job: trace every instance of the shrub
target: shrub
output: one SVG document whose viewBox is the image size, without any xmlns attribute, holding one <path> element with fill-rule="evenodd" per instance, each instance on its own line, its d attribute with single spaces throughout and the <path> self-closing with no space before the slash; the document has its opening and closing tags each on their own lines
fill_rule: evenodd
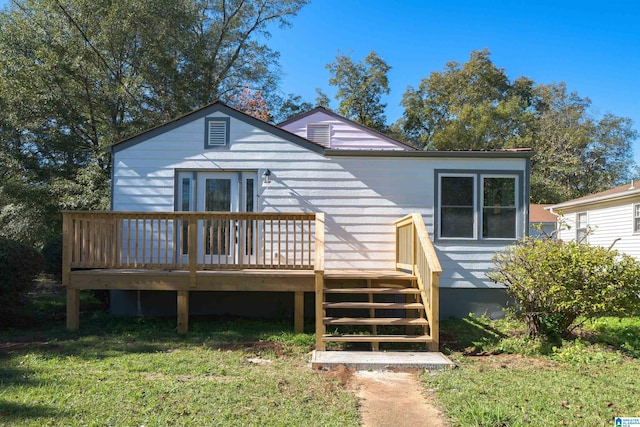
<svg viewBox="0 0 640 427">
<path fill-rule="evenodd" d="M 42 254 L 44 257 L 44 272 L 52 275 L 58 279 L 60 279 L 62 275 L 62 239 L 62 235 L 58 235 L 47 242 L 42 249 Z"/>
<path fill-rule="evenodd" d="M 489 279 L 507 285 L 507 291 L 517 304 L 516 316 L 524 317 L 530 336 L 543 336 L 552 340 L 569 335 L 577 325 L 577 319 L 586 320 L 605 315 L 632 315 L 640 303 L 640 263 L 631 257 L 608 249 L 575 242 L 565 242 L 555 239 L 539 239 L 527 238 L 498 253 L 494 258 L 495 270 L 489 273 Z"/>
<path fill-rule="evenodd" d="M 27 294 L 33 287 L 34 280 L 42 270 L 43 266 L 43 256 L 35 249 L 22 243 L 6 238 L 0 238 L 0 302 L 0 322 L 7 323 L 24 302 Z"/>
</svg>

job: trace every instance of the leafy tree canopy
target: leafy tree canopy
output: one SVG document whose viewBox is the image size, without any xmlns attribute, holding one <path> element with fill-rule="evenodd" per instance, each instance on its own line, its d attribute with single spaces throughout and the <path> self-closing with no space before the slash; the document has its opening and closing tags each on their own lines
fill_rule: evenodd
<svg viewBox="0 0 640 427">
<path fill-rule="evenodd" d="M 326 65 L 330 75 L 329 83 L 338 88 L 336 99 L 340 101 L 338 111 L 342 115 L 363 125 L 379 130 L 386 128 L 386 119 L 384 112 L 386 104 L 381 103 L 382 96 L 389 93 L 389 88 L 387 74 L 391 67 L 374 52 L 370 52 L 363 61 L 355 63 L 351 57 L 343 54 L 338 54 L 335 62 Z M 322 95 L 319 91 L 319 102 Z"/>
<path fill-rule="evenodd" d="M 108 197 L 109 157 L 107 148 L 117 141 L 218 99 L 239 98 L 248 83 L 267 97 L 278 83 L 277 56 L 265 43 L 268 25 L 289 25 L 288 19 L 298 12 L 307 0 L 122 0 L 111 2 L 89 2 L 82 0 L 16 0 L 0 14 L 0 127 L 0 161 L 6 182 L 22 187 L 24 191 L 15 191 L 0 184 L 0 199 L 10 212 L 19 212 L 30 207 L 26 201 L 32 191 L 51 193 L 47 201 L 54 212 L 61 208 L 76 206 L 103 208 Z M 70 204 L 55 188 L 76 188 L 79 192 Z M 49 230 L 59 227 L 59 219 L 49 217 Z M 97 181 L 79 188 L 76 184 L 88 179 Z M 94 190 L 104 191 L 99 198 L 92 194 Z M 0 213 L 0 234 L 5 233 Z M 37 241 L 43 242 L 48 236 L 41 236 Z"/>
<path fill-rule="evenodd" d="M 503 70 L 495 66 L 491 60 L 489 50 L 473 51 L 467 63 L 449 62 L 443 71 L 433 73 L 422 80 L 417 88 L 409 87 L 403 97 L 402 104 L 405 110 L 402 118 L 391 128 L 394 134 L 410 141 L 417 147 L 429 150 L 483 150 L 527 147 L 535 150 L 531 171 L 531 200 L 535 203 L 557 203 L 610 188 L 628 179 L 633 165 L 631 143 L 637 137 L 630 119 L 609 114 L 596 118 L 590 110 L 590 100 L 568 92 L 564 83 L 541 85 L 523 76 L 511 81 Z"/>
</svg>

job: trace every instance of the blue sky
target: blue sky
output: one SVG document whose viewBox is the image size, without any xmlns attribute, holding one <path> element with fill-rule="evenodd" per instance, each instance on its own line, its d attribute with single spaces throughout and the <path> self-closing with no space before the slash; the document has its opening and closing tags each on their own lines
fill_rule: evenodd
<svg viewBox="0 0 640 427">
<path fill-rule="evenodd" d="M 315 88 L 319 87 L 332 97 L 335 91 L 328 83 L 329 75 L 324 65 L 334 60 L 338 52 L 351 53 L 355 61 L 362 60 L 371 51 L 376 51 L 392 68 L 389 74 L 391 93 L 385 100 L 388 123 L 396 120 L 403 114 L 399 103 L 407 86 L 416 86 L 433 71 L 441 71 L 447 61 L 467 62 L 471 50 L 490 49 L 492 61 L 512 78 L 526 76 L 538 83 L 566 82 L 568 89 L 592 100 L 592 112 L 597 115 L 608 113 L 632 118 L 635 130 L 640 131 L 640 0 L 583 1 L 465 0 L 456 1 L 404 0 L 316 0 L 303 8 L 287 30 L 273 29 L 269 45 L 281 54 L 282 94 L 295 93 L 312 103 L 315 98 Z M 634 142 L 635 160 L 640 164 L 640 139 Z"/>
</svg>

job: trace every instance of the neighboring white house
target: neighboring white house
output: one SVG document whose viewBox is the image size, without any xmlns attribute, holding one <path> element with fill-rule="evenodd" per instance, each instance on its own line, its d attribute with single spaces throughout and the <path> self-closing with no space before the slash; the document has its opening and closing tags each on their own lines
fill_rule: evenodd
<svg viewBox="0 0 640 427">
<path fill-rule="evenodd" d="M 613 189 L 551 206 L 551 212 L 558 214 L 559 230 L 559 238 L 566 240 L 583 240 L 591 244 L 607 247 L 611 246 L 640 260 L 640 187 L 637 183 L 631 182 Z"/>
<path fill-rule="evenodd" d="M 557 216 L 549 211 L 550 204 L 531 204 L 529 207 L 529 235 L 535 237 L 549 237 L 553 236 L 556 230 L 557 220 Z"/>
<path fill-rule="evenodd" d="M 441 316 L 465 316 L 470 312 L 494 314 L 506 298 L 503 288 L 487 279 L 486 274 L 491 267 L 493 254 L 528 233 L 529 167 L 530 150 L 480 151 L 418 151 L 400 142 L 320 108 L 290 119 L 278 126 L 271 125 L 217 102 L 113 146 L 112 209 L 116 211 L 160 212 L 164 211 L 217 210 L 269 212 L 325 212 L 325 269 L 391 269 L 395 267 L 394 221 L 410 213 L 420 213 L 434 242 L 443 271 L 440 277 Z M 123 313 L 133 310 L 126 293 L 120 292 L 113 300 L 113 311 Z"/>
</svg>

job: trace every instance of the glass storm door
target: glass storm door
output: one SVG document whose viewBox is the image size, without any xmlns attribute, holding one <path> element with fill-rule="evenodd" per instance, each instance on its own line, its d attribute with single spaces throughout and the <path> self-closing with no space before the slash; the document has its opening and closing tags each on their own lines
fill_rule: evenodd
<svg viewBox="0 0 640 427">
<path fill-rule="evenodd" d="M 203 261 L 208 264 L 219 264 L 226 265 L 235 263 L 237 258 L 237 229 L 235 220 L 221 219 L 203 221 L 198 227 L 199 241 L 199 262 Z M 240 175 L 236 173 L 199 173 L 197 187 L 198 188 L 197 211 L 216 212 L 239 212 L 239 183 Z"/>
</svg>

